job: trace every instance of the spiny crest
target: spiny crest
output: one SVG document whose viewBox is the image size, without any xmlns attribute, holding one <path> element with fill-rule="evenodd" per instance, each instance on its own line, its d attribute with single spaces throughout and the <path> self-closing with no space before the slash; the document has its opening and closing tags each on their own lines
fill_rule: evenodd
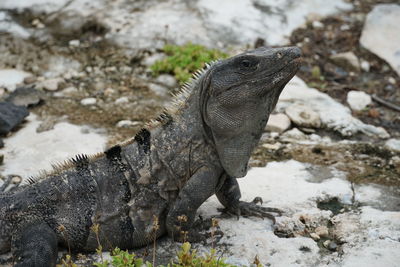
<svg viewBox="0 0 400 267">
<path fill-rule="evenodd" d="M 150 131 L 146 129 L 147 128 L 151 129 L 160 125 L 167 125 L 173 121 L 174 115 L 178 112 L 197 85 L 202 76 L 215 64 L 220 61 L 216 60 L 209 63 L 205 63 L 205 67 L 195 72 L 190 80 L 182 85 L 179 92 L 173 95 L 172 103 L 166 107 L 162 113 L 156 118 L 147 123 L 145 128 L 144 128 L 137 133 L 134 138 L 129 139 L 103 152 L 91 155 L 86 155 L 82 154 L 78 155 L 74 158 L 69 159 L 62 162 L 54 163 L 53 162 L 51 171 L 40 171 L 37 176 L 30 176 L 29 178 L 25 179 L 22 185 L 27 185 L 36 183 L 47 178 L 48 177 L 60 174 L 64 171 L 75 167 L 82 168 L 86 166 L 91 162 L 105 155 L 110 156 L 120 152 L 120 148 L 136 142 L 140 145 L 146 154 L 150 147 Z"/>
<path fill-rule="evenodd" d="M 167 106 L 163 111 L 161 115 L 157 118 L 152 120 L 145 125 L 148 129 L 154 128 L 166 122 L 171 122 L 174 115 L 178 112 L 190 95 L 194 89 L 197 85 L 203 75 L 215 64 L 219 62 L 218 60 L 209 63 L 205 63 L 204 68 L 197 70 L 188 81 L 183 84 L 180 89 L 178 93 L 172 93 L 173 100 Z M 166 116 L 162 115 L 166 113 Z"/>
<path fill-rule="evenodd" d="M 105 154 L 103 153 L 99 153 L 91 155 L 79 154 L 77 155 L 73 158 L 68 159 L 61 162 L 52 163 L 51 166 L 52 166 L 52 170 L 48 171 L 43 170 L 39 171 L 39 174 L 35 176 L 31 176 L 24 181 L 22 185 L 27 185 L 36 183 L 47 178 L 48 177 L 60 174 L 61 173 L 66 170 L 76 167 L 77 168 L 83 168 L 88 165 L 90 161 L 95 160 Z"/>
</svg>

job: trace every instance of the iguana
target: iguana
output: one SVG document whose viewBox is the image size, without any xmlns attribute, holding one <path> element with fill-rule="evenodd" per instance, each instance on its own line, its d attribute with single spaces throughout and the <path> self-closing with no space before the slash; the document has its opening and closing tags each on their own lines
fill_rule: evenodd
<svg viewBox="0 0 400 267">
<path fill-rule="evenodd" d="M 295 47 L 281 48 L 260 48 L 213 63 L 195 74 L 191 82 L 183 87 L 172 106 L 168 107 L 157 120 L 152 121 L 131 140 L 112 147 L 101 153 L 92 156 L 80 155 L 57 166 L 50 172 L 12 191 L 0 193 L 0 254 L 11 250 L 17 266 L 55 266 L 58 245 L 77 250 L 94 251 L 98 245 L 95 233 L 89 229 L 94 225 L 98 225 L 100 243 L 106 248 L 118 247 L 125 249 L 142 246 L 165 234 L 179 239 L 181 231 L 188 231 L 190 236 L 197 209 L 214 193 L 226 209 L 233 214 L 252 215 L 273 218 L 271 213 L 279 210 L 258 205 L 253 202 L 240 201 L 241 194 L 236 178 L 246 176 L 249 158 L 259 139 L 282 90 L 298 69 L 301 56 L 300 50 Z M 154 231 L 154 223 L 158 223 L 158 230 Z"/>
</svg>

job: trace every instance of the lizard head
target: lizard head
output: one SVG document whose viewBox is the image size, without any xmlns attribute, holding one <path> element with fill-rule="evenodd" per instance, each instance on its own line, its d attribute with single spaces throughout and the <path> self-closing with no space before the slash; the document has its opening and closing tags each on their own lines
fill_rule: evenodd
<svg viewBox="0 0 400 267">
<path fill-rule="evenodd" d="M 258 142 L 269 117 L 277 102 L 282 89 L 296 73 L 300 65 L 301 53 L 300 49 L 296 47 L 288 47 L 286 48 L 260 48 L 246 52 L 225 60 L 220 61 L 210 67 L 203 90 L 201 102 L 201 109 L 207 135 L 214 143 L 221 163 L 227 174 L 233 177 L 242 177 L 246 175 L 248 162 L 251 154 Z"/>
</svg>

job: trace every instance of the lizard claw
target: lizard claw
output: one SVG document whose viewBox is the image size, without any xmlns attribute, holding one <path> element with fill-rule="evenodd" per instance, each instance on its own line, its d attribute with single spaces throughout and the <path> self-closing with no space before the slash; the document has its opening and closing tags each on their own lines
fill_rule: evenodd
<svg viewBox="0 0 400 267">
<path fill-rule="evenodd" d="M 252 216 L 262 218 L 262 219 L 267 218 L 273 221 L 274 225 L 276 221 L 275 219 L 275 215 L 274 215 L 270 213 L 275 213 L 279 216 L 283 213 L 282 211 L 276 208 L 267 207 L 263 207 L 259 205 L 256 204 L 259 203 L 263 203 L 262 199 L 260 197 L 256 197 L 252 202 L 249 202 L 239 201 L 238 204 L 233 207 L 227 208 L 222 210 L 218 210 L 221 211 L 229 215 L 236 215 L 239 220 L 239 216 Z"/>
</svg>

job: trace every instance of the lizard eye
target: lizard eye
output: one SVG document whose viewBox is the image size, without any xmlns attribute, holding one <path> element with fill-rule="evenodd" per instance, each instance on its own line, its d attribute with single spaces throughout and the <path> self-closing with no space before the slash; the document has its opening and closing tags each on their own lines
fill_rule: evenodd
<svg viewBox="0 0 400 267">
<path fill-rule="evenodd" d="M 243 60 L 241 63 L 242 67 L 245 67 L 246 68 L 250 67 L 251 64 L 249 60 Z"/>
</svg>

